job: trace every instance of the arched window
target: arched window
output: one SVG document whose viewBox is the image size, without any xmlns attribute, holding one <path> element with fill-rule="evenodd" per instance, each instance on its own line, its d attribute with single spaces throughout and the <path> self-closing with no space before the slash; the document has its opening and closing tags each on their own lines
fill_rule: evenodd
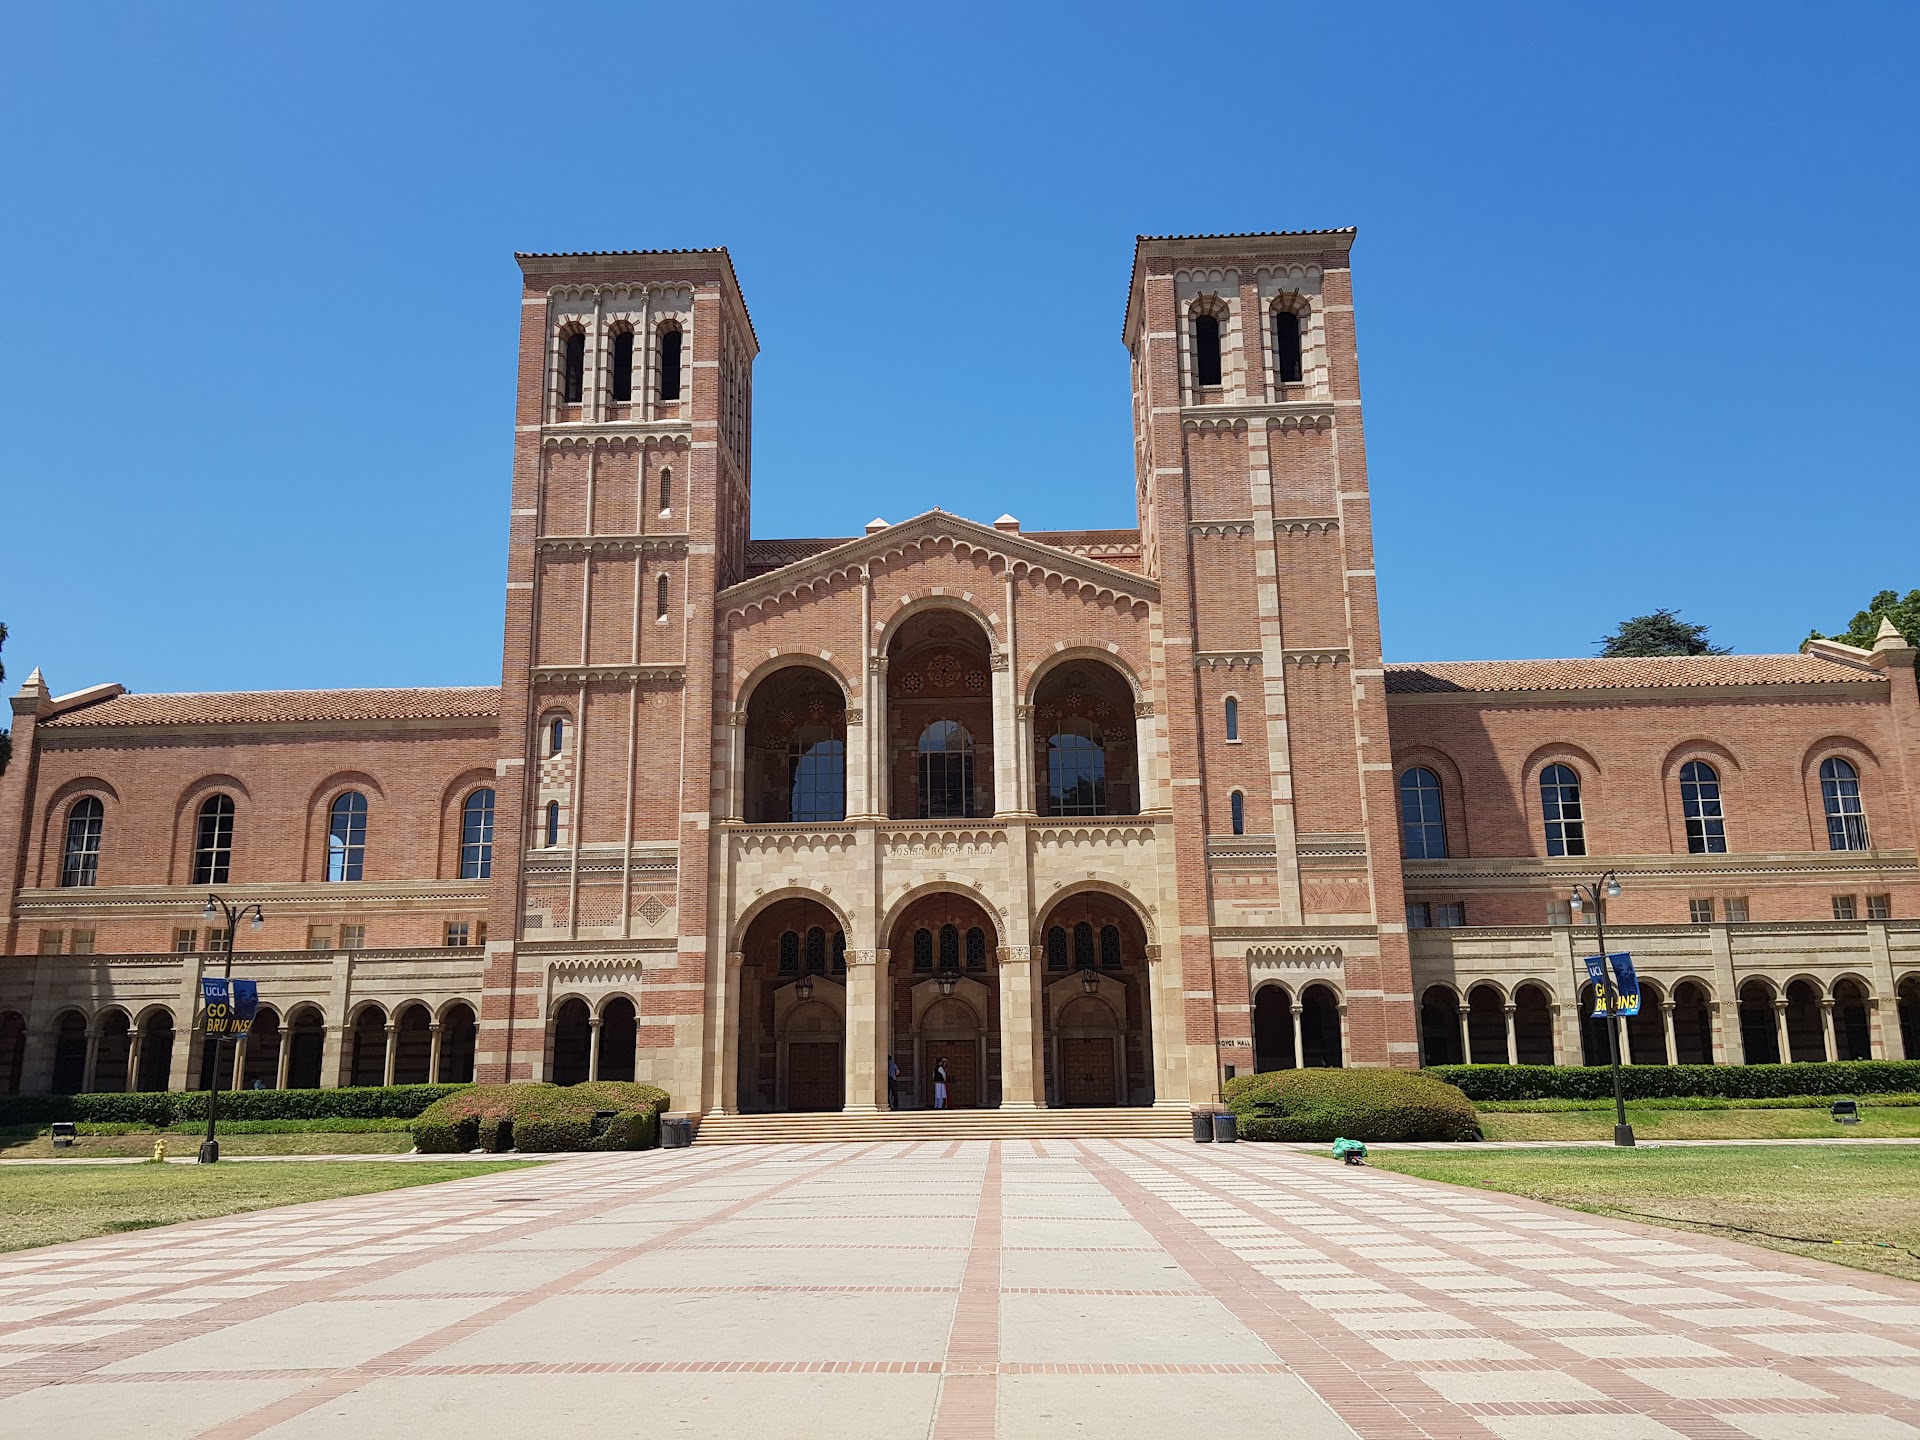
<svg viewBox="0 0 1920 1440">
<path fill-rule="evenodd" d="M 1680 770 L 1680 788 L 1686 828 L 1689 853 L 1726 853 L 1727 849 L 1719 777 L 1711 765 L 1701 761 L 1688 761 Z"/>
<path fill-rule="evenodd" d="M 326 879 L 331 882 L 358 881 L 362 879 L 367 825 L 367 800 L 359 791 L 347 791 L 334 800 L 329 813 Z"/>
<path fill-rule="evenodd" d="M 1049 928 L 1046 935 L 1045 945 L 1049 970 L 1066 971 L 1069 965 L 1069 948 L 1067 931 L 1063 927 L 1057 925 Z"/>
<path fill-rule="evenodd" d="M 827 962 L 827 944 L 825 929 L 819 926 L 809 927 L 805 937 L 805 953 L 806 967 L 810 973 L 825 973 Z"/>
<path fill-rule="evenodd" d="M 1061 730 L 1048 739 L 1049 808 L 1051 814 L 1058 816 L 1097 816 L 1107 814 L 1105 748 L 1090 723 L 1076 718 L 1063 722 Z"/>
<path fill-rule="evenodd" d="M 667 618 L 669 601 L 669 578 L 666 574 L 662 574 L 657 578 L 656 589 L 656 617 L 657 621 L 663 621 Z"/>
<path fill-rule="evenodd" d="M 921 818 L 967 818 L 973 816 L 973 742 L 968 731 L 956 721 L 939 720 L 926 727 L 917 741 Z"/>
<path fill-rule="evenodd" d="M 660 359 L 659 397 L 663 402 L 681 399 L 683 332 L 676 326 L 669 326 L 661 330 L 659 347 Z"/>
<path fill-rule="evenodd" d="M 1227 742 L 1238 742 L 1240 738 L 1239 731 L 1239 703 L 1236 697 L 1227 697 L 1224 703 L 1225 728 Z"/>
<path fill-rule="evenodd" d="M 672 505 L 672 488 L 673 480 L 671 468 L 663 468 L 658 476 L 659 500 L 659 509 L 662 514 L 670 513 Z"/>
<path fill-rule="evenodd" d="M 983 928 L 975 926 L 968 929 L 965 942 L 966 956 L 966 965 L 969 970 L 984 970 L 986 966 L 986 933 Z"/>
<path fill-rule="evenodd" d="M 1437 859 L 1448 858 L 1440 782 L 1434 772 L 1424 767 L 1413 767 L 1404 772 L 1399 783 L 1403 856 L 1408 859 Z"/>
<path fill-rule="evenodd" d="M 847 939 L 844 930 L 836 929 L 833 933 L 831 942 L 832 968 L 835 974 L 844 973 L 846 968 L 845 956 Z"/>
<path fill-rule="evenodd" d="M 960 932 L 955 924 L 944 924 L 939 931 L 939 966 L 944 971 L 958 970 L 960 962 Z"/>
<path fill-rule="evenodd" d="M 97 797 L 86 796 L 75 802 L 68 814 L 60 884 L 64 887 L 90 887 L 95 885 L 103 830 L 103 804 Z"/>
<path fill-rule="evenodd" d="M 1073 928 L 1073 964 L 1075 968 L 1092 968 L 1096 963 L 1095 940 L 1094 929 L 1090 922 L 1080 921 Z"/>
<path fill-rule="evenodd" d="M 566 721 L 564 717 L 554 717 L 548 728 L 548 737 L 549 755 L 558 755 L 564 752 L 566 737 Z"/>
<path fill-rule="evenodd" d="M 1222 383 L 1222 366 L 1220 321 L 1215 315 L 1198 313 L 1193 316 L 1192 327 L 1194 366 L 1194 383 L 1200 387 L 1219 387 Z"/>
<path fill-rule="evenodd" d="M 792 823 L 833 823 L 845 819 L 845 745 L 827 725 L 808 725 L 798 729 L 788 747 L 790 783 L 790 815 Z"/>
<path fill-rule="evenodd" d="M 1857 771 L 1849 761 L 1838 757 L 1823 760 L 1820 770 L 1823 803 L 1828 829 L 1830 849 L 1836 851 L 1870 849 Z"/>
<path fill-rule="evenodd" d="M 1235 789 L 1230 796 L 1231 834 L 1242 836 L 1245 832 L 1245 803 L 1243 793 Z"/>
<path fill-rule="evenodd" d="M 1548 856 L 1582 856 L 1587 854 L 1579 777 L 1571 767 L 1556 763 L 1543 768 L 1539 780 L 1547 850 Z"/>
<path fill-rule="evenodd" d="M 932 930 L 923 927 L 916 930 L 913 937 L 913 969 L 917 972 L 931 972 L 933 967 L 934 944 Z"/>
<path fill-rule="evenodd" d="M 1302 318 L 1291 310 L 1281 309 L 1274 312 L 1274 340 L 1276 376 L 1281 383 L 1300 383 L 1303 377 L 1302 360 Z"/>
<path fill-rule="evenodd" d="M 634 337 L 631 330 L 622 329 L 615 334 L 613 345 L 611 385 L 611 400 L 617 403 L 629 403 L 632 397 Z"/>
<path fill-rule="evenodd" d="M 1114 925 L 1107 925 L 1102 927 L 1100 934 L 1100 959 L 1101 969 L 1120 969 L 1122 964 L 1121 940 L 1119 928 Z"/>
<path fill-rule="evenodd" d="M 784 975 L 799 974 L 801 950 L 801 938 L 798 932 L 789 930 L 782 933 L 779 944 L 779 972 Z"/>
<path fill-rule="evenodd" d="M 556 848 L 560 843 L 560 805 L 558 800 L 547 803 L 545 819 L 545 843 L 548 848 Z"/>
<path fill-rule="evenodd" d="M 462 841 L 459 875 L 462 879 L 490 879 L 495 799 L 495 791 L 489 788 L 480 788 L 471 793 L 462 805 Z"/>
<path fill-rule="evenodd" d="M 231 796 L 217 793 L 204 801 L 198 811 L 192 883 L 196 885 L 219 885 L 229 883 L 234 830 L 235 807 Z"/>
<path fill-rule="evenodd" d="M 582 402 L 584 386 L 585 337 L 583 332 L 575 331 L 566 337 L 564 344 L 563 382 L 565 403 L 578 404 Z"/>
</svg>

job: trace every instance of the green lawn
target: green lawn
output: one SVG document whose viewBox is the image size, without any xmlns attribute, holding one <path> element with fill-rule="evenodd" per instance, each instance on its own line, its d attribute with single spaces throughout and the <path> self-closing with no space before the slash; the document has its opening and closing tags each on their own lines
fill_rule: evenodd
<svg viewBox="0 0 1920 1440">
<path fill-rule="evenodd" d="M 1920 1279 L 1920 1260 L 1904 1251 L 1920 1251 L 1920 1147 L 1742 1147 L 1678 1148 L 1378 1151 L 1369 1159 L 1376 1167 L 1450 1183 L 1512 1193 L 1577 1209 L 1703 1230 L 1772 1248 L 1911 1279 Z M 1808 1239 L 1794 1240 L 1739 1233 L 1726 1226 L 1743 1226 Z M 1901 1249 L 1880 1248 L 1868 1243 L 1832 1244 L 1834 1240 L 1881 1242 Z"/>
<path fill-rule="evenodd" d="M 322 1199 L 399 1189 L 515 1168 L 538 1162 L 340 1162 L 97 1166 L 52 1164 L 0 1168 L 0 1251 L 20 1249 L 179 1222 Z"/>
<path fill-rule="evenodd" d="M 1836 1125 L 1826 1108 L 1665 1108 L 1654 1102 L 1627 1105 L 1629 1119 L 1642 1139 L 1714 1139 L 1908 1137 L 1920 1138 L 1920 1106 L 1874 1106 L 1870 1099 L 1861 1101 L 1862 1124 Z M 1478 1110 L 1484 1135 L 1490 1140 L 1611 1140 L 1615 1113 L 1610 1105 L 1601 1108 L 1519 1112 L 1487 1108 Z"/>
<path fill-rule="evenodd" d="M 31 1132 L 16 1131 L 0 1132 L 0 1159 L 62 1159 L 72 1157 L 150 1157 L 156 1140 L 164 1137 L 170 1157 L 196 1155 L 205 1127 L 185 1127 L 165 1131 L 137 1130 L 121 1134 L 82 1134 L 72 1148 L 55 1152 L 45 1126 Z M 411 1132 L 353 1132 L 233 1133 L 221 1126 L 219 1137 L 222 1155 L 275 1155 L 408 1153 L 415 1147 Z"/>
</svg>

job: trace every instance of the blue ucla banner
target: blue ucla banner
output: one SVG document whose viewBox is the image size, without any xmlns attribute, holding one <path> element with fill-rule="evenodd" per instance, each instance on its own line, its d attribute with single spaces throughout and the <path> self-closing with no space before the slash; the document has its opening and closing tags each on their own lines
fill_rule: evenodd
<svg viewBox="0 0 1920 1440">
<path fill-rule="evenodd" d="M 229 981 L 218 977 L 203 977 L 201 984 L 204 1009 L 204 1034 L 218 1037 L 241 1037 L 249 1033 L 258 1005 L 256 982 L 249 981 Z M 236 1002 L 244 989 L 244 1010 Z"/>
<path fill-rule="evenodd" d="M 1615 952 L 1605 956 L 1589 956 L 1582 959 L 1595 989 L 1593 1018 L 1608 1018 L 1608 984 L 1607 965 L 1612 965 L 1617 1006 L 1613 1013 L 1623 1016 L 1633 1016 L 1639 1014 L 1641 999 L 1637 976 L 1629 952 Z"/>
</svg>

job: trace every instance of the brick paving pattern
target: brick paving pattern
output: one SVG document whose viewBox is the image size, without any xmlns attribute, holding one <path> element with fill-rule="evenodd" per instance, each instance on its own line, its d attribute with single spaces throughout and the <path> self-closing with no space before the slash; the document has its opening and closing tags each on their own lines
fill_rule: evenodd
<svg viewBox="0 0 1920 1440">
<path fill-rule="evenodd" d="M 422 1189 L 310 1204 L 0 1256 L 0 1435 L 188 1437 L 458 1435 L 520 1438 L 593 1424 L 637 1434 L 732 1435 L 771 1428 L 788 1437 L 1153 1437 L 1198 1424 L 1247 1436 L 1548 1440 L 1920 1439 L 1920 1286 L 1714 1239 L 1610 1221 L 1266 1147 L 1050 1140 L 897 1145 L 751 1146 L 574 1159 Z"/>
</svg>

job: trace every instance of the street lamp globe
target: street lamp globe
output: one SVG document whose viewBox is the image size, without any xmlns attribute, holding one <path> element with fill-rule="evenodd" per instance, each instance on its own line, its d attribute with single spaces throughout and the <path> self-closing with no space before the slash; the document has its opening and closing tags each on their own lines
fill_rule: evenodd
<svg viewBox="0 0 1920 1440">
<path fill-rule="evenodd" d="M 1617 898 L 1621 892 L 1621 887 L 1617 879 L 1610 876 L 1606 888 L 1606 893 L 1609 898 Z"/>
</svg>

